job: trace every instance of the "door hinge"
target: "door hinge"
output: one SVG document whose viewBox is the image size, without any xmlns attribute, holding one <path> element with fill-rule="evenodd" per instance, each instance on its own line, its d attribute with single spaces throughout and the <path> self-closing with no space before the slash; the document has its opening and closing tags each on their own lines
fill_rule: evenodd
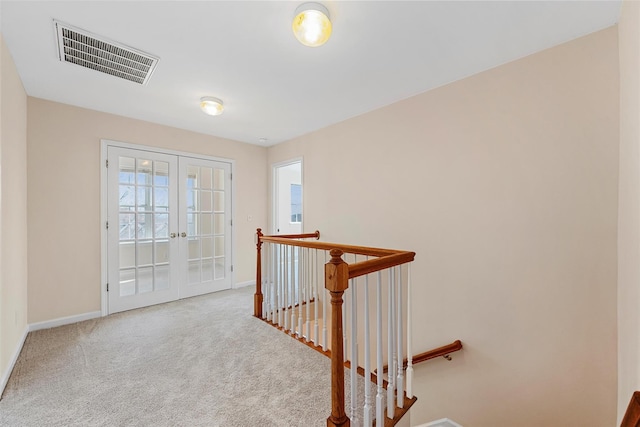
<svg viewBox="0 0 640 427">
<path fill-rule="evenodd" d="M 106 286 L 106 291 L 109 292 L 109 283 L 107 283 Z"/>
<path fill-rule="evenodd" d="M 231 172 L 230 174 L 230 180 L 234 179 L 233 178 L 233 174 Z"/>
<path fill-rule="evenodd" d="M 235 271 L 234 270 L 234 268 L 232 264 L 231 266 L 231 272 Z"/>
<path fill-rule="evenodd" d="M 106 223 L 106 229 L 109 229 L 109 224 L 107 220 Z"/>
<path fill-rule="evenodd" d="M 109 161 L 107 158 L 106 162 L 106 166 L 108 169 L 109 165 Z"/>
<path fill-rule="evenodd" d="M 233 226 L 233 220 L 230 220 L 230 225 Z"/>
</svg>

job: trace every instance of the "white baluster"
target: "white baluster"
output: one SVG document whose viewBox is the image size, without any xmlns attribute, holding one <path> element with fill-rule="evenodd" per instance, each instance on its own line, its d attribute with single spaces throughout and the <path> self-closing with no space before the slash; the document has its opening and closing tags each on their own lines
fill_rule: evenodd
<svg viewBox="0 0 640 427">
<path fill-rule="evenodd" d="M 347 305 L 348 307 L 350 294 L 351 289 L 347 289 L 343 294 L 343 298 L 344 302 L 342 306 L 343 328 L 343 352 L 345 361 L 351 360 L 348 353 L 349 349 L 348 342 L 348 331 L 349 327 Z"/>
<path fill-rule="evenodd" d="M 262 250 L 264 254 L 262 262 L 265 272 L 262 278 L 264 292 L 264 296 L 262 300 L 262 316 L 265 320 L 269 321 L 270 316 L 269 309 L 270 306 L 269 301 L 271 298 L 271 280 L 269 280 L 269 271 L 271 267 L 271 258 L 269 255 L 269 243 L 267 243 L 262 245 Z"/>
<path fill-rule="evenodd" d="M 350 299 L 354 288 L 348 288 L 344 293 L 344 302 L 342 306 L 343 320 L 343 348 L 344 360 L 352 361 L 352 358 L 349 354 L 350 350 L 349 341 L 349 331 L 350 327 L 349 318 L 350 313 L 347 309 L 350 303 Z M 345 262 L 349 263 L 348 262 L 348 254 L 344 255 Z"/>
<path fill-rule="evenodd" d="M 271 315 L 271 319 L 272 323 L 277 324 L 278 302 L 278 270 L 279 248 L 277 244 L 272 244 L 271 253 L 272 253 L 271 264 L 271 281 L 273 289 L 271 305 L 272 314 Z"/>
<path fill-rule="evenodd" d="M 394 323 L 395 317 L 395 312 L 394 308 L 395 302 L 395 289 L 393 269 L 389 269 L 388 306 L 388 374 L 387 397 L 387 417 L 393 419 L 395 412 L 395 374 L 396 370 L 395 331 L 395 327 Z"/>
<path fill-rule="evenodd" d="M 411 266 L 410 262 L 407 266 L 407 354 L 408 362 L 406 372 L 406 392 L 408 398 L 413 398 L 412 387 L 413 374 L 412 349 L 412 311 L 411 302 L 412 298 L 411 289 Z"/>
<path fill-rule="evenodd" d="M 305 300 L 307 304 L 304 310 L 307 315 L 307 324 L 305 327 L 305 331 L 307 334 L 306 342 L 311 341 L 311 292 L 312 278 L 311 274 L 313 271 L 311 267 L 311 262 L 310 251 L 309 247 L 304 249 L 305 254 L 304 257 L 305 273 L 304 277 L 306 278 L 305 293 Z"/>
<path fill-rule="evenodd" d="M 282 327 L 284 326 L 283 304 L 285 296 L 284 293 L 284 246 L 279 243 L 279 250 L 278 271 L 279 277 L 278 281 L 279 291 L 278 314 L 278 325 Z"/>
<path fill-rule="evenodd" d="M 359 426 L 359 412 L 357 408 L 358 399 L 357 388 L 358 375 L 357 374 L 358 363 L 357 328 L 357 292 L 355 279 L 350 279 L 351 295 L 351 331 L 350 335 L 351 343 L 351 367 L 350 371 L 351 377 L 351 420 L 355 426 Z"/>
<path fill-rule="evenodd" d="M 289 320 L 288 315 L 288 306 L 289 290 L 288 292 L 289 284 L 289 256 L 288 252 L 289 250 L 289 246 L 283 244 L 283 261 L 282 270 L 283 286 L 282 284 L 283 294 L 282 308 L 283 312 L 283 325 L 284 331 L 288 331 Z"/>
<path fill-rule="evenodd" d="M 313 272 L 313 283 L 314 313 L 315 322 L 314 325 L 314 343 L 317 347 L 319 344 L 319 324 L 318 319 L 319 311 L 318 307 L 319 303 L 319 294 L 318 290 L 319 286 L 318 273 L 318 263 L 317 261 L 318 253 L 317 249 L 313 249 L 313 258 L 312 262 Z"/>
<path fill-rule="evenodd" d="M 296 283 L 296 277 L 295 270 L 296 266 L 295 257 L 295 250 L 296 248 L 292 246 L 291 249 L 290 272 L 289 273 L 291 278 L 290 281 L 290 317 L 291 315 L 290 324 L 290 333 L 293 337 L 295 335 L 296 325 L 295 317 L 296 309 L 295 311 L 296 291 L 297 290 Z"/>
<path fill-rule="evenodd" d="M 273 288 L 272 303 L 272 323 L 277 324 L 278 322 L 277 316 L 278 310 L 278 280 L 277 276 L 278 268 L 278 253 L 279 249 L 278 245 L 274 244 L 272 245 L 271 276 L 272 274 L 271 280 Z"/>
<path fill-rule="evenodd" d="M 364 427 L 371 427 L 373 422 L 372 415 L 372 406 L 373 400 L 372 391 L 370 383 L 371 379 L 371 370 L 370 361 L 371 357 L 370 350 L 370 330 L 369 297 L 368 279 L 369 275 L 365 275 L 364 282 L 364 352 L 364 369 L 365 399 L 363 411 L 364 423 Z"/>
<path fill-rule="evenodd" d="M 291 314 L 291 335 L 295 336 L 297 332 L 297 321 L 296 316 L 297 312 L 296 308 L 297 304 L 297 299 L 299 294 L 298 289 L 298 284 L 299 278 L 297 273 L 298 267 L 297 247 L 291 246 L 291 262 L 290 266 L 291 282 L 291 302 L 290 306 Z"/>
<path fill-rule="evenodd" d="M 263 296 L 261 304 L 262 315 L 262 319 L 265 319 L 266 304 L 265 301 L 267 293 L 265 286 L 265 271 L 266 251 L 266 246 L 263 242 L 261 249 L 261 258 L 262 260 L 260 268 L 261 272 L 260 286 L 262 291 Z"/>
<path fill-rule="evenodd" d="M 402 282 L 401 267 L 397 266 L 395 269 L 397 273 L 397 290 L 398 294 L 397 303 L 397 349 L 398 353 L 397 360 L 397 406 L 402 409 L 404 405 L 404 378 L 403 355 L 403 314 L 402 305 L 403 301 L 402 294 Z"/>
<path fill-rule="evenodd" d="M 268 259 L 267 254 L 267 244 L 263 242 L 261 249 L 261 282 L 260 284 L 263 296 L 261 304 L 262 315 L 262 319 L 266 321 L 266 314 L 268 290 L 266 286 L 267 281 L 265 275 L 266 277 L 266 263 Z"/>
<path fill-rule="evenodd" d="M 272 261 L 273 265 L 272 270 L 274 287 L 273 304 L 273 310 L 272 321 L 275 325 L 279 323 L 278 315 L 279 311 L 279 269 L 280 249 L 278 244 L 274 244 L 273 249 L 273 259 Z"/>
<path fill-rule="evenodd" d="M 301 336 L 305 337 L 305 341 L 308 341 L 308 323 L 306 319 L 308 315 L 308 264 L 307 253 L 306 248 L 301 247 L 300 250 L 301 260 L 303 268 L 300 273 L 301 275 L 301 290 L 302 290 L 300 310 L 301 317 L 300 332 Z"/>
<path fill-rule="evenodd" d="M 329 302 L 328 293 L 325 287 L 325 283 L 323 279 L 322 284 L 322 291 L 323 297 L 322 301 L 323 313 L 322 317 L 323 325 L 323 332 L 322 347 L 325 352 L 327 349 L 327 303 Z M 324 266 L 327 262 L 327 251 L 323 250 L 324 255 L 323 272 L 324 270 Z"/>
<path fill-rule="evenodd" d="M 262 275 L 261 277 L 263 293 L 262 312 L 263 319 L 269 321 L 269 296 L 270 298 L 268 273 L 269 261 L 268 251 L 269 243 L 263 243 L 262 250 L 263 251 L 262 262 L 261 269 L 262 267 Z"/>
<path fill-rule="evenodd" d="M 280 327 L 284 327 L 283 305 L 284 297 L 284 273 L 283 275 L 284 267 L 284 246 L 280 244 L 279 245 L 278 275 L 279 296 L 278 307 L 278 324 Z"/>
<path fill-rule="evenodd" d="M 383 425 L 384 423 L 383 419 L 384 415 L 383 398 L 383 342 L 382 319 L 382 278 L 381 273 L 379 270 L 377 274 L 376 295 L 376 322 L 377 326 L 376 349 L 377 353 L 376 357 L 377 367 L 376 371 L 377 383 L 376 406 L 376 425 Z"/>
<path fill-rule="evenodd" d="M 298 297 L 298 337 L 304 337 L 305 313 L 304 315 L 305 310 L 304 303 L 306 301 L 307 273 L 307 263 L 305 257 L 304 248 L 300 247 L 298 250 L 298 276 L 300 277 L 300 281 L 298 289 L 299 294 Z"/>
<path fill-rule="evenodd" d="M 274 271 L 275 265 L 274 261 L 277 257 L 275 252 L 276 248 L 272 242 L 269 246 L 270 246 L 270 253 L 271 255 L 269 261 L 269 279 L 271 291 L 269 304 L 270 306 L 270 316 L 269 320 L 273 323 L 275 323 L 275 303 L 276 299 L 277 289 L 274 278 Z"/>
<path fill-rule="evenodd" d="M 289 306 L 290 284 L 289 286 L 290 278 L 290 270 L 289 266 L 290 262 L 289 255 L 290 248 L 288 245 L 284 245 L 285 255 L 284 262 L 285 260 L 284 273 L 284 294 L 285 298 L 284 305 L 284 332 L 290 330 L 289 325 Z"/>
<path fill-rule="evenodd" d="M 303 272 L 304 264 L 302 257 L 302 251 L 300 247 L 296 247 L 297 260 L 296 267 L 296 291 L 297 297 L 296 299 L 298 308 L 296 309 L 298 323 L 297 321 L 298 329 L 296 334 L 299 338 L 303 336 L 302 326 L 303 318 L 302 311 L 303 307 L 302 300 L 302 291 L 304 287 L 303 280 L 304 276 Z"/>
</svg>

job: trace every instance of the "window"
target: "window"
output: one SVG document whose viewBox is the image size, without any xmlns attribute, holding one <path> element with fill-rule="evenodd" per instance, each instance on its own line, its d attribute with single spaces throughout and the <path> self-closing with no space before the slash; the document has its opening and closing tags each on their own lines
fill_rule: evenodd
<svg viewBox="0 0 640 427">
<path fill-rule="evenodd" d="M 300 184 L 291 184 L 291 223 L 301 223 L 302 219 L 302 188 Z"/>
</svg>

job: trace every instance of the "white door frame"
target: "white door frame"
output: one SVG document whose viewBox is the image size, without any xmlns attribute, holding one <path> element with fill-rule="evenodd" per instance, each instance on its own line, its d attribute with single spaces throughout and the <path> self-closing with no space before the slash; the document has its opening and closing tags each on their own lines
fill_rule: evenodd
<svg viewBox="0 0 640 427">
<path fill-rule="evenodd" d="M 231 164 L 231 174 L 233 175 L 235 168 L 235 160 L 221 157 L 217 157 L 195 153 L 166 149 L 155 147 L 105 139 L 101 139 L 100 178 L 101 205 L 100 210 L 101 246 L 101 316 L 106 316 L 109 314 L 108 309 L 108 295 L 107 291 L 108 275 L 108 245 L 106 224 L 108 216 L 107 196 L 108 192 L 107 171 L 108 148 L 109 146 L 161 153 L 171 155 L 224 162 Z M 231 178 L 231 211 L 233 224 L 235 224 L 235 180 Z M 231 230 L 231 254 L 230 259 L 231 265 L 234 265 L 235 257 L 235 235 L 234 228 L 232 225 Z M 234 286 L 235 280 L 235 272 L 231 270 L 231 285 Z"/>
<path fill-rule="evenodd" d="M 270 234 L 274 235 L 278 234 L 277 232 L 278 220 L 277 216 L 278 212 L 277 207 L 277 202 L 279 198 L 278 192 L 277 171 L 278 168 L 288 166 L 299 162 L 301 166 L 301 172 L 302 200 L 302 211 L 301 232 L 304 232 L 304 222 L 305 218 L 304 209 L 304 168 L 303 157 L 297 157 L 288 160 L 275 163 L 272 164 L 271 185 L 272 190 L 271 205 L 271 217 L 272 217 Z"/>
</svg>

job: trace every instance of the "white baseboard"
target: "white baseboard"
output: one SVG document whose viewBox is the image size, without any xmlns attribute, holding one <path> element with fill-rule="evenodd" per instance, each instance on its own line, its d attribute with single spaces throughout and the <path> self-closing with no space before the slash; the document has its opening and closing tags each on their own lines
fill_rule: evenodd
<svg viewBox="0 0 640 427">
<path fill-rule="evenodd" d="M 447 418 L 443 418 L 443 419 L 438 420 L 416 426 L 417 427 L 462 427 L 461 425 Z"/>
<path fill-rule="evenodd" d="M 39 330 L 52 328 L 75 323 L 96 318 L 101 317 L 102 315 L 101 311 L 96 311 L 77 315 L 69 316 L 41 322 L 33 323 L 28 325 L 28 331 L 30 332 Z"/>
<path fill-rule="evenodd" d="M 233 285 L 232 288 L 235 289 L 251 286 L 255 286 L 255 280 L 252 281 L 240 282 Z"/>
<path fill-rule="evenodd" d="M 24 344 L 29 331 L 29 326 L 27 325 L 21 338 L 16 348 L 8 366 L 5 372 L 4 371 L 0 380 L 0 399 L 2 395 L 10 377 Z"/>
</svg>

